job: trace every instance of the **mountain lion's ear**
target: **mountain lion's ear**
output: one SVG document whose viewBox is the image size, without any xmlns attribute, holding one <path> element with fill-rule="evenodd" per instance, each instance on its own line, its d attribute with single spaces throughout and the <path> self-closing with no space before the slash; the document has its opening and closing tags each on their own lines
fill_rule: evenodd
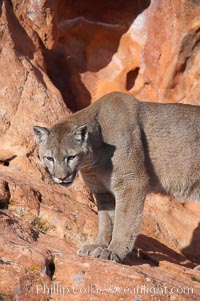
<svg viewBox="0 0 200 301">
<path fill-rule="evenodd" d="M 47 128 L 38 126 L 34 126 L 33 129 L 34 132 L 38 142 L 39 143 L 44 142 L 42 141 L 46 140 L 50 133 L 50 130 Z"/>
<path fill-rule="evenodd" d="M 83 125 L 82 125 L 76 128 L 74 132 L 74 136 L 76 141 L 81 142 L 79 143 L 86 142 L 88 139 L 88 132 L 87 125 L 85 124 Z"/>
</svg>

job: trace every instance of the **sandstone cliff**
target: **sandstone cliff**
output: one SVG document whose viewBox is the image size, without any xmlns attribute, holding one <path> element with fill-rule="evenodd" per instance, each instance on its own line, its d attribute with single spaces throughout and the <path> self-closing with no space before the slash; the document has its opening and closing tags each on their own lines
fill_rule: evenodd
<svg viewBox="0 0 200 301">
<path fill-rule="evenodd" d="M 32 125 L 39 124 L 50 125 L 60 118 L 86 106 L 104 94 L 113 90 L 124 91 L 142 100 L 164 102 L 181 102 L 199 105 L 200 93 L 200 0 L 144 0 L 140 1 L 122 0 L 83 1 L 45 0 L 34 1 L 22 0 L 0 0 L 0 7 L 0 147 L 0 300 L 180 300 L 200 300 L 200 273 L 191 269 L 200 263 L 200 206 L 192 202 L 184 203 L 153 195 L 147 198 L 141 232 L 138 238 L 135 252 L 125 265 L 89 258 L 81 258 L 76 255 L 76 250 L 83 242 L 92 240 L 97 230 L 97 221 L 96 208 L 91 195 L 80 179 L 68 189 L 53 184 L 43 170 L 39 161 L 32 131 Z"/>
</svg>

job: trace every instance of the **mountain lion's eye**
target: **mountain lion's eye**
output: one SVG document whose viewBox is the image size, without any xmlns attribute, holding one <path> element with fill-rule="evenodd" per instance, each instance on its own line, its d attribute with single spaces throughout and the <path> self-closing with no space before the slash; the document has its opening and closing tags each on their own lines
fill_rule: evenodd
<svg viewBox="0 0 200 301">
<path fill-rule="evenodd" d="M 68 156 L 67 159 L 69 161 L 71 161 L 75 159 L 76 157 L 76 155 L 70 155 L 72 156 Z"/>
<path fill-rule="evenodd" d="M 46 159 L 49 161 L 54 162 L 54 158 L 52 157 L 47 156 Z"/>
</svg>

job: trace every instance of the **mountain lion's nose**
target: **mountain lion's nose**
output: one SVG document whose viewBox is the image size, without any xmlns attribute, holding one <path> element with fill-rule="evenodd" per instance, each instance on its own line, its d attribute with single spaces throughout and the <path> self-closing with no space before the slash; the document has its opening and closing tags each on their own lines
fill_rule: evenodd
<svg viewBox="0 0 200 301">
<path fill-rule="evenodd" d="M 54 182 L 58 184 L 63 184 L 68 185 L 72 183 L 74 179 L 74 176 L 70 176 L 68 177 L 64 177 L 56 178 L 58 177 L 53 177 Z"/>
<path fill-rule="evenodd" d="M 60 180 L 63 181 L 68 177 L 64 176 L 61 176 L 59 177 L 56 178 Z"/>
<path fill-rule="evenodd" d="M 52 177 L 54 181 L 58 184 L 61 184 L 63 182 L 65 182 L 63 181 L 67 178 L 65 177 L 56 177 L 54 176 Z"/>
</svg>

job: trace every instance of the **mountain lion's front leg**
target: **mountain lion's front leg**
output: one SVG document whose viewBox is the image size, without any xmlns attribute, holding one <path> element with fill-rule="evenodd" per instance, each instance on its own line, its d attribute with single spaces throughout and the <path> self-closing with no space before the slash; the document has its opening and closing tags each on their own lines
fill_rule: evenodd
<svg viewBox="0 0 200 301">
<path fill-rule="evenodd" d="M 117 182 L 119 183 L 116 188 L 115 193 L 116 200 L 115 215 L 113 232 L 112 239 L 108 247 L 101 252 L 99 258 L 108 259 L 118 262 L 121 262 L 126 256 L 129 253 L 133 250 L 134 244 L 137 237 L 140 224 L 142 217 L 144 201 L 146 194 L 146 186 L 144 186 L 144 179 L 136 179 L 133 181 L 128 181 L 124 184 L 124 180 Z"/>
<path fill-rule="evenodd" d="M 78 250 L 78 254 L 81 255 L 85 255 L 89 256 L 98 257 L 102 251 L 104 249 L 108 247 L 112 238 L 113 227 L 114 213 L 115 201 L 113 196 L 109 193 L 106 193 L 102 194 L 95 194 L 96 202 L 97 200 L 98 214 L 98 233 L 97 237 L 94 242 L 95 243 L 89 244 L 85 244 Z"/>
</svg>

